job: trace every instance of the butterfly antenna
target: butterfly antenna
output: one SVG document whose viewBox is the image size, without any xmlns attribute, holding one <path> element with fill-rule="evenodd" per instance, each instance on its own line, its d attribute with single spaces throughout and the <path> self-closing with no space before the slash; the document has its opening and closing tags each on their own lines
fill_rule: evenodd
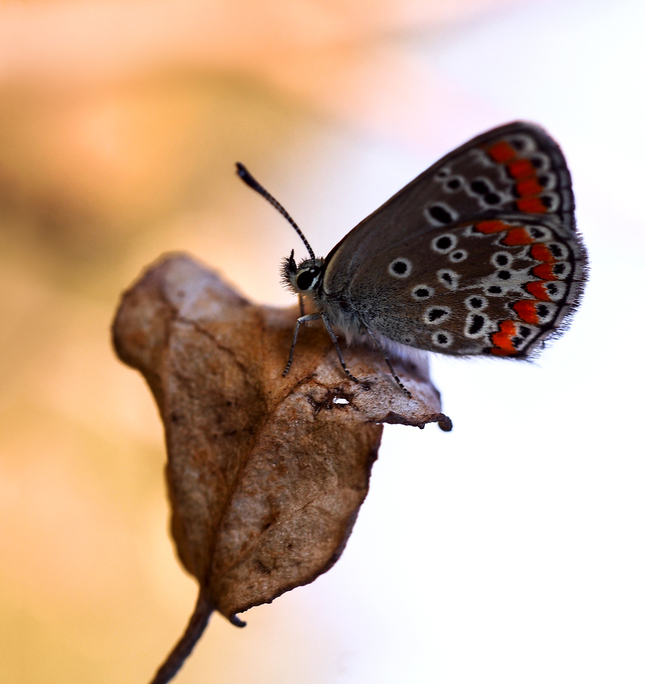
<svg viewBox="0 0 645 684">
<path fill-rule="evenodd" d="M 314 253 L 310 245 L 299 227 L 280 203 L 261 185 L 257 181 L 249 172 L 244 165 L 236 162 L 237 174 L 247 185 L 258 193 L 274 207 L 289 222 L 299 235 L 306 247 L 312 259 L 316 258 Z"/>
</svg>

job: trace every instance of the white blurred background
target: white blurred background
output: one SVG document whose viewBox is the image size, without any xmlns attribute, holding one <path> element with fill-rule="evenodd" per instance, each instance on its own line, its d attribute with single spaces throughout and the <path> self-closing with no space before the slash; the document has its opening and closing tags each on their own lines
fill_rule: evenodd
<svg viewBox="0 0 645 684">
<path fill-rule="evenodd" d="M 490 127 L 520 118 L 540 123 L 561 143 L 573 174 L 579 224 L 591 256 L 588 291 L 570 330 L 533 364 L 433 359 L 434 377 L 456 429 L 387 427 L 369 493 L 343 557 L 329 574 L 245 615 L 249 625 L 238 631 L 217 615 L 176 682 L 415 684 L 642 682 L 645 678 L 645 454 L 641 437 L 644 241 L 645 5 L 639 0 L 367 0 L 276 2 L 216 0 L 109 2 L 52 0 L 0 4 L 0 659 L 3 683 L 145 683 L 183 631 L 197 588 L 176 562 L 167 529 L 163 436 L 152 400 L 140 376 L 115 360 L 108 329 L 120 293 L 163 251 L 186 250 L 220 271 L 245 294 L 263 303 L 292 304 L 278 282 L 278 263 L 293 248 L 303 251 L 290 227 L 234 176 L 234 161 L 242 160 L 293 214 L 320 255 L 326 254 L 346 232 L 441 155 Z"/>
</svg>

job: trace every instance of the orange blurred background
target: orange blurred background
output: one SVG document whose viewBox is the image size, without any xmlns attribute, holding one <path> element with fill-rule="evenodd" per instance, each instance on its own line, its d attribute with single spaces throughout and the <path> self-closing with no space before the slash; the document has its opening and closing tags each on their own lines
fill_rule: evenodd
<svg viewBox="0 0 645 684">
<path fill-rule="evenodd" d="M 604 365 L 601 355 L 615 334 L 607 318 L 623 310 L 620 286 L 638 288 L 634 269 L 642 268 L 642 209 L 621 197 L 643 192 L 621 152 L 634 142 L 628 131 L 643 111 L 640 82 L 618 81 L 626 68 L 643 68 L 643 49 L 628 52 L 629 27 L 643 18 L 634 2 L 541 2 L 537 0 L 278 0 L 175 0 L 112 2 L 50 0 L 0 4 L 0 549 L 0 680 L 7 683 L 146 682 L 178 638 L 192 609 L 197 588 L 178 566 L 168 534 L 162 429 L 143 379 L 115 359 L 108 330 L 121 293 L 150 262 L 166 251 L 186 250 L 220 271 L 246 295 L 266 303 L 292 304 L 277 275 L 279 262 L 297 242 L 288 225 L 234 176 L 234 162 L 241 160 L 298 220 L 317 252 L 324 255 L 348 230 L 443 153 L 488 128 L 516 118 L 534 119 L 555 133 L 570 160 L 592 261 L 592 285 L 575 325 L 536 369 L 436 361 L 440 385 L 459 433 L 391 431 L 375 471 L 373 488 L 344 558 L 327 577 L 248 613 L 249 627 L 239 632 L 217 616 L 176 682 L 422 682 L 603 681 L 617 658 L 637 682 L 645 669 L 629 644 L 643 634 L 642 554 L 629 543 L 641 525 L 643 468 L 636 456 L 636 421 L 630 426 L 631 400 L 610 409 L 622 417 L 621 448 L 599 414 L 609 397 L 630 397 L 634 369 Z M 627 624 L 627 644 L 599 626 L 565 646 L 595 586 L 604 622 Z M 516 637 L 523 663 L 540 660 L 535 680 L 509 666 L 505 644 Z M 615 72 L 592 68 L 599 49 L 615 56 Z M 398 583 L 417 587 L 415 598 L 396 594 Z M 591 567 L 598 570 L 582 591 L 578 580 Z M 594 154 L 600 131 L 608 131 L 605 149 Z M 593 460 L 601 447 L 620 461 Z M 360 595 L 367 576 L 374 582 L 372 594 Z M 539 639 L 562 624 L 561 638 Z M 500 434 L 513 446 L 500 455 Z"/>
</svg>

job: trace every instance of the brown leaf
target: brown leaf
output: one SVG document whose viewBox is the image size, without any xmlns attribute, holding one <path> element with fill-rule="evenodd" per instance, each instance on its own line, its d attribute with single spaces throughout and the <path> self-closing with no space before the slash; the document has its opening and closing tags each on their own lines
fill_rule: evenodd
<svg viewBox="0 0 645 684">
<path fill-rule="evenodd" d="M 440 413 L 440 399 L 422 363 L 397 364 L 397 370 L 414 398 L 408 398 L 395 383 L 380 353 L 361 344 L 343 348 L 344 359 L 361 384 L 350 381 L 343 373 L 328 333 L 316 322 L 301 330 L 291 371 L 282 378 L 298 310 L 251 305 L 213 273 L 186 256 L 171 256 L 152 266 L 124 296 L 113 324 L 114 345 L 121 360 L 141 371 L 153 391 L 164 424 L 168 454 L 167 479 L 172 508 L 172 532 L 182 564 L 200 583 L 200 598 L 186 633 L 154 682 L 169 681 L 189 653 L 215 609 L 240 626 L 236 614 L 272 600 L 289 589 L 310 582 L 332 566 L 342 552 L 368 489 L 371 466 L 376 458 L 384 421 L 420 426 L 432 421 L 449 430 L 451 421 Z"/>
</svg>

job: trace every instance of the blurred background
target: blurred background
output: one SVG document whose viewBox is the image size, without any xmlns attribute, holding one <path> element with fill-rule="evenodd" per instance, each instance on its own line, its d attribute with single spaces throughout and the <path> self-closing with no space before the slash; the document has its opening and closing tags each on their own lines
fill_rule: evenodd
<svg viewBox="0 0 645 684">
<path fill-rule="evenodd" d="M 0 680 L 7 683 L 145 683 L 179 637 L 193 607 L 197 586 L 179 567 L 168 533 L 162 430 L 153 401 L 141 377 L 116 361 L 108 330 L 121 293 L 161 253 L 184 249 L 218 270 L 247 296 L 272 305 L 294 304 L 279 284 L 278 264 L 292 247 L 305 254 L 290 226 L 234 176 L 234 161 L 243 161 L 299 222 L 318 254 L 324 255 L 358 222 L 444 153 L 490 127 L 521 118 L 541 123 L 561 143 L 573 174 L 579 225 L 590 251 L 592 278 L 571 330 L 534 364 L 432 359 L 434 376 L 455 431 L 387 427 L 366 501 L 342 560 L 318 581 L 247 613 L 248 627 L 238 631 L 217 615 L 176 682 L 416 684 L 644 681 L 645 557 L 645 470 L 641 428 L 643 369 L 636 346 L 645 333 L 641 292 L 645 249 L 644 134 L 645 5 L 639 0 L 138 0 L 12 1 L 0 7 Z"/>
</svg>

